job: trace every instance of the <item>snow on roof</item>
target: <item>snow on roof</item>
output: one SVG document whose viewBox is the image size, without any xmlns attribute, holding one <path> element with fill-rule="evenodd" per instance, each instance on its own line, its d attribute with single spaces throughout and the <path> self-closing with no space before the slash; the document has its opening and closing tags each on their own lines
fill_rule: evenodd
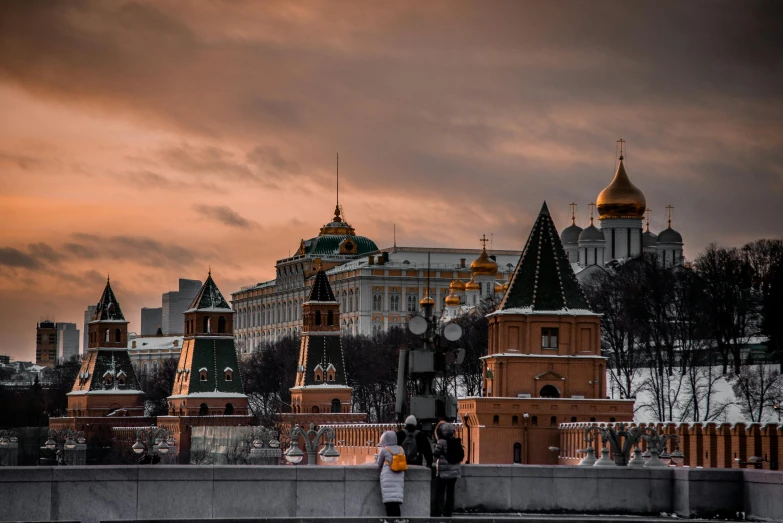
<svg viewBox="0 0 783 523">
<path fill-rule="evenodd" d="M 201 367 L 199 370 L 199 372 L 205 371 L 206 372 L 209 370 L 205 367 Z"/>
<path fill-rule="evenodd" d="M 170 349 L 172 348 L 179 349 L 182 345 L 184 338 L 183 336 L 151 336 L 147 337 L 137 337 L 128 341 L 128 349 L 133 350 L 153 350 Z M 135 347 L 133 347 L 133 342 L 137 343 Z"/>
<path fill-rule="evenodd" d="M 209 392 L 198 392 L 192 393 L 185 395 L 177 395 L 169 396 L 170 399 L 182 399 L 191 397 L 212 398 L 246 398 L 247 396 L 241 393 L 233 393 L 214 391 Z"/>
<path fill-rule="evenodd" d="M 487 315 L 487 317 L 491 316 L 513 314 L 536 315 L 556 315 L 579 316 L 601 316 L 601 314 L 593 312 L 588 309 L 571 309 L 565 308 L 557 310 L 535 310 L 531 307 L 520 307 L 516 308 L 511 308 L 502 310 L 498 310 Z"/>
<path fill-rule="evenodd" d="M 226 367 L 224 370 L 224 372 L 233 372 L 233 369 L 230 367 Z"/>
</svg>

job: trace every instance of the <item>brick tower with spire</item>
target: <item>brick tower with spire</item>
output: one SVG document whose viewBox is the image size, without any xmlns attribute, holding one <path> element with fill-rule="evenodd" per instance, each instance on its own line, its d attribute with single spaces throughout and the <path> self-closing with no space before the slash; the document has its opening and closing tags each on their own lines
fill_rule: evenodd
<svg viewBox="0 0 783 523">
<path fill-rule="evenodd" d="M 558 425 L 562 423 L 599 421 L 632 421 L 634 400 L 607 400 L 605 378 L 606 360 L 600 353 L 600 315 L 593 312 L 577 280 L 545 202 L 531 231 L 520 259 L 498 310 L 488 315 L 489 325 L 488 355 L 482 358 L 484 383 L 481 397 L 459 399 L 459 411 L 468 433 L 463 439 L 470 463 L 496 463 L 557 464 L 558 453 L 548 449 L 559 447 Z"/>
<path fill-rule="evenodd" d="M 128 324 L 107 278 L 106 285 L 88 327 L 88 346 L 87 353 L 71 391 L 68 395 L 68 414 L 73 417 L 100 417 L 121 409 L 125 415 L 143 416 L 142 392 L 127 351 Z"/>
</svg>

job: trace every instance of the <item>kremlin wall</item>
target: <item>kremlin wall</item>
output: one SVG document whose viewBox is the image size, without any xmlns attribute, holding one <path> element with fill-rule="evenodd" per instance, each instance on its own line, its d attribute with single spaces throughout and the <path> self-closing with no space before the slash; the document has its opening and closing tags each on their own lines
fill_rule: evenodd
<svg viewBox="0 0 783 523">
<path fill-rule="evenodd" d="M 544 202 L 522 251 L 487 251 L 486 242 L 468 268 L 463 252 L 445 249 L 425 271 L 397 258 L 420 255 L 428 250 L 379 250 L 371 240 L 356 235 L 354 229 L 342 219 L 340 206 L 315 239 L 302 240 L 296 255 L 277 262 L 278 279 L 249 287 L 233 295 L 233 309 L 224 298 L 210 274 L 185 314 L 184 337 L 167 415 L 154 419 L 143 416 L 143 393 L 128 355 L 127 323 L 108 280 L 90 323 L 88 352 L 68 399 L 68 416 L 50 419 L 50 428 L 84 430 L 87 438 L 104 437 L 115 427 L 133 428 L 154 425 L 173 431 L 179 463 L 188 463 L 193 427 L 247 426 L 253 423 L 241 378 L 242 355 L 255 350 L 251 344 L 296 332 L 302 336 L 290 411 L 279 415 L 282 435 L 296 424 L 330 426 L 335 429 L 335 445 L 341 454 L 338 465 L 356 465 L 373 462 L 381 432 L 400 428 L 393 424 L 366 424 L 366 414 L 352 412 L 352 390 L 347 381 L 341 338 L 344 333 L 366 334 L 405 323 L 425 303 L 433 303 L 442 322 L 475 312 L 484 299 L 500 300 L 498 309 L 489 314 L 488 354 L 482 358 L 483 378 L 481 396 L 458 398 L 458 432 L 466 451 L 466 464 L 576 465 L 581 458 L 586 427 L 633 421 L 634 401 L 606 398 L 606 359 L 601 354 L 600 316 L 592 311 L 579 283 L 581 274 L 603 269 L 607 263 L 658 249 L 658 258 L 665 267 L 682 263 L 682 237 L 670 227 L 657 236 L 641 227 L 647 205 L 643 193 L 630 182 L 621 154 L 614 179 L 597 199 L 601 230 L 592 225 L 582 230 L 574 222 L 560 235 Z M 752 455 L 765 459 L 759 468 L 779 469 L 783 434 L 777 425 L 709 424 L 657 424 L 659 432 L 679 434 L 686 467 L 742 468 Z M 434 284 L 422 287 L 424 272 Z"/>
</svg>

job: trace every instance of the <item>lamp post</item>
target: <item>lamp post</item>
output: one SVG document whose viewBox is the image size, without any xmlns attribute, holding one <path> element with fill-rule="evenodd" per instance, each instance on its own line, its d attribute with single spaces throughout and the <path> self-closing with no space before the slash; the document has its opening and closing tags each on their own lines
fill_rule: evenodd
<svg viewBox="0 0 783 523">
<path fill-rule="evenodd" d="M 316 465 L 316 453 L 320 444 L 321 437 L 325 435 L 326 439 L 324 447 L 319 454 L 324 462 L 331 463 L 336 462 L 340 455 L 339 451 L 335 450 L 334 443 L 335 433 L 333 427 L 322 427 L 316 430 L 314 425 L 310 423 L 310 428 L 306 431 L 297 424 L 291 429 L 290 436 L 291 446 L 285 454 L 286 459 L 291 463 L 296 464 L 301 462 L 304 456 L 304 452 L 299 447 L 299 438 L 301 435 L 304 439 L 305 450 L 308 458 L 307 465 Z"/>
<path fill-rule="evenodd" d="M 137 437 L 136 441 L 131 447 L 134 453 L 139 455 L 139 464 L 156 464 L 160 462 L 161 458 L 171 451 L 176 452 L 176 442 L 174 439 L 173 432 L 164 428 L 150 427 L 146 428 L 137 429 Z"/>
<path fill-rule="evenodd" d="M 0 466 L 15 466 L 18 462 L 18 444 L 17 433 L 12 430 L 2 430 L 0 433 Z"/>
<path fill-rule="evenodd" d="M 261 427 L 253 431 L 253 438 L 252 447 L 250 452 L 252 462 L 256 464 L 263 464 L 272 465 L 279 464 L 279 460 L 282 453 L 280 449 L 280 443 L 277 431 Z"/>
<path fill-rule="evenodd" d="M 653 427 L 631 427 L 627 429 L 625 423 L 620 422 L 613 426 L 601 427 L 597 425 L 593 425 L 585 429 L 585 440 L 588 444 L 587 448 L 582 451 L 588 455 L 580 461 L 579 466 L 630 466 L 634 467 L 638 466 L 653 467 L 666 465 L 659 457 L 670 460 L 675 463 L 685 457 L 679 450 L 679 436 L 675 434 L 668 434 L 661 437 Z M 629 460 L 632 449 L 637 448 L 642 440 L 648 441 L 648 450 L 642 457 L 646 459 L 646 463 L 640 462 L 638 452 L 633 460 Z M 595 460 L 593 442 L 596 436 L 600 436 L 603 446 L 601 459 Z M 674 452 L 670 454 L 666 451 L 666 445 L 669 440 L 673 440 L 676 446 Z M 609 457 L 609 449 L 604 447 L 608 443 L 614 456 L 614 462 Z"/>
<path fill-rule="evenodd" d="M 47 439 L 43 447 L 55 453 L 55 463 L 58 465 L 84 465 L 86 462 L 86 440 L 83 431 L 78 431 L 71 429 L 59 430 L 49 430 Z"/>
<path fill-rule="evenodd" d="M 779 404 L 777 404 L 772 406 L 773 410 L 777 413 L 778 421 L 778 425 L 780 425 L 781 421 L 781 405 Z"/>
</svg>

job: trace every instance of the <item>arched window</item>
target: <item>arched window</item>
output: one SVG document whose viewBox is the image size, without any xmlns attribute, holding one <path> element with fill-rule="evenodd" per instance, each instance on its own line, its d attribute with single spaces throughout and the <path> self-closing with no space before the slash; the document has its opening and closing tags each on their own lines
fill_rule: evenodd
<svg viewBox="0 0 783 523">
<path fill-rule="evenodd" d="M 311 408 L 311 412 L 314 413 L 320 413 L 320 410 L 318 406 L 314 406 Z"/>
<path fill-rule="evenodd" d="M 121 343 L 122 339 L 122 334 L 120 329 L 118 328 L 116 329 L 115 330 L 115 343 Z"/>
<path fill-rule="evenodd" d="M 113 382 L 113 379 L 111 375 L 107 372 L 104 376 L 103 378 L 104 380 L 104 385 L 107 387 L 111 387 Z"/>
<path fill-rule="evenodd" d="M 205 416 L 209 414 L 209 408 L 207 404 L 203 402 L 200 406 L 199 411 L 199 416 Z"/>
<path fill-rule="evenodd" d="M 320 310 L 316 310 L 315 313 L 315 320 L 314 324 L 318 326 L 322 325 L 321 324 L 321 312 Z"/>
<path fill-rule="evenodd" d="M 210 324 L 209 317 L 204 317 L 203 320 L 203 333 L 204 333 L 208 334 L 210 331 Z"/>
<path fill-rule="evenodd" d="M 334 317 L 333 312 L 332 310 L 328 310 L 327 315 L 327 324 L 328 326 L 332 326 L 334 323 Z"/>
<path fill-rule="evenodd" d="M 227 367 L 224 371 L 225 379 L 225 381 L 229 382 L 233 381 L 233 371 L 232 369 Z"/>
<path fill-rule="evenodd" d="M 540 392 L 540 397 L 545 398 L 560 398 L 560 393 L 557 388 L 552 385 L 545 385 Z"/>
<path fill-rule="evenodd" d="M 225 404 L 224 415 L 233 415 L 234 409 L 233 405 L 230 403 Z"/>
<path fill-rule="evenodd" d="M 341 402 L 338 398 L 334 398 L 331 402 L 331 412 L 334 413 L 340 413 L 341 411 Z"/>
<path fill-rule="evenodd" d="M 522 462 L 521 457 L 521 453 L 522 447 L 521 443 L 517 442 L 513 444 L 513 463 L 520 463 Z"/>
<path fill-rule="evenodd" d="M 208 374 L 207 373 L 207 369 L 205 368 L 201 368 L 199 371 L 199 375 L 200 381 L 207 381 Z"/>
<path fill-rule="evenodd" d="M 222 334 L 226 332 L 226 319 L 224 316 L 220 316 L 218 320 L 218 333 Z"/>
<path fill-rule="evenodd" d="M 106 342 L 110 342 L 110 331 L 111 330 L 107 329 L 105 331 L 105 340 Z"/>
</svg>

